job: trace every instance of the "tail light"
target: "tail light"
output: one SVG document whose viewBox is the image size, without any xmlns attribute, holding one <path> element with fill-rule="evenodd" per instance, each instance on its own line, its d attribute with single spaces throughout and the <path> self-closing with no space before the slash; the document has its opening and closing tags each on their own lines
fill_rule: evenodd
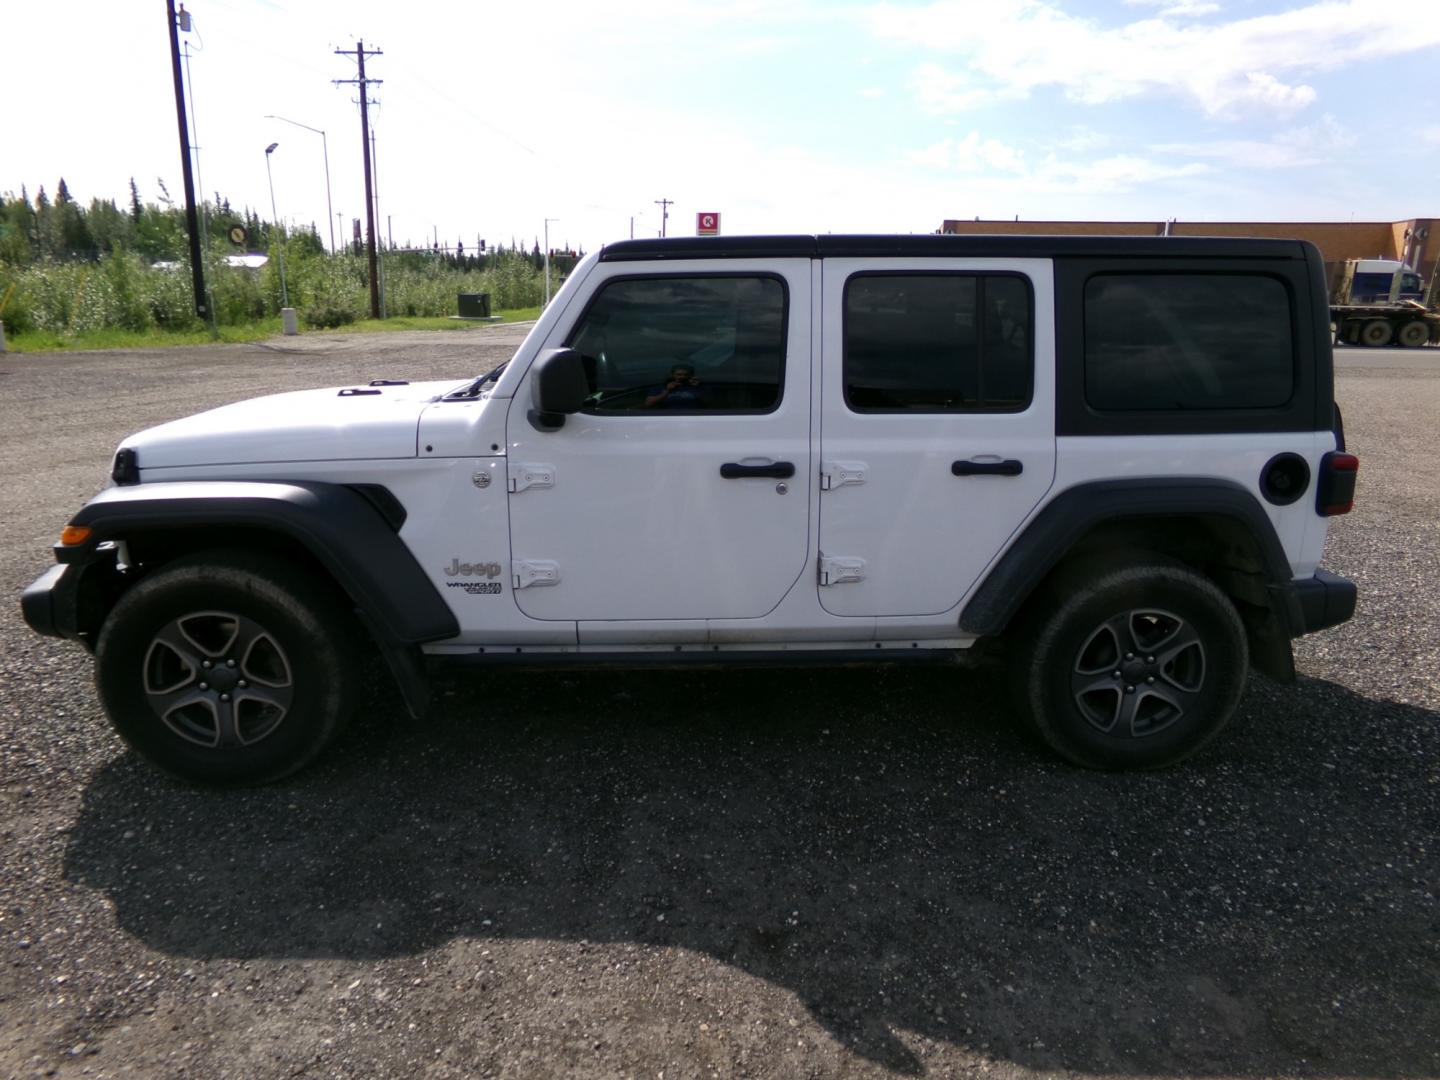
<svg viewBox="0 0 1440 1080">
<path fill-rule="evenodd" d="M 1359 462 L 1357 456 L 1339 451 L 1333 451 L 1324 455 L 1321 462 L 1317 490 L 1317 513 L 1321 516 L 1333 516 L 1349 513 L 1353 507 L 1355 485 Z"/>
</svg>

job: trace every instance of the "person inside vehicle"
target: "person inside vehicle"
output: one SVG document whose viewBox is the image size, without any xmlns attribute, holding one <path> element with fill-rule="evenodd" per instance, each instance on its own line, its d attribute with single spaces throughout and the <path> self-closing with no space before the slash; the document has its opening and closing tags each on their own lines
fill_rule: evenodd
<svg viewBox="0 0 1440 1080">
<path fill-rule="evenodd" d="M 685 364 L 674 364 L 665 385 L 653 388 L 644 401 L 644 408 L 696 409 L 701 407 L 701 388 L 692 366 Z"/>
</svg>

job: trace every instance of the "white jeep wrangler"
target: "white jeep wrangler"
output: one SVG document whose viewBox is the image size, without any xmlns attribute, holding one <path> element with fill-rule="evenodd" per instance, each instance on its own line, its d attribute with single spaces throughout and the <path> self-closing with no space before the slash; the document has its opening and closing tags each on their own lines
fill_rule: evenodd
<svg viewBox="0 0 1440 1080">
<path fill-rule="evenodd" d="M 1325 282 L 1318 251 L 1302 242 L 1217 239 L 819 236 L 617 242 L 580 264 L 508 364 L 476 379 L 412 385 L 387 381 L 248 400 L 142 432 L 121 444 L 111 486 L 78 511 L 55 548 L 59 562 L 23 595 L 28 624 L 94 649 L 100 697 L 121 735 L 154 763 L 195 781 L 264 782 L 298 769 L 321 752 L 355 704 L 347 667 L 367 636 L 386 660 L 413 712 L 428 704 L 427 664 L 439 658 L 555 662 L 962 659 L 988 640 L 1007 641 L 1020 712 L 1058 753 L 1086 767 L 1158 767 L 1192 754 L 1227 723 L 1251 665 L 1280 680 L 1294 679 L 1291 638 L 1350 618 L 1355 586 L 1319 569 L 1328 516 L 1349 510 L 1358 462 L 1345 452 L 1334 402 Z"/>
</svg>

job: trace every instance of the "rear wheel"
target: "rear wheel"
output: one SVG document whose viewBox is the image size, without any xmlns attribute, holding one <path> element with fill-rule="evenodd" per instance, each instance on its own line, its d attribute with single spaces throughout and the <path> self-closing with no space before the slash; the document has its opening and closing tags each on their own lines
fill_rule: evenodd
<svg viewBox="0 0 1440 1080">
<path fill-rule="evenodd" d="M 1059 754 L 1080 766 L 1104 769 L 1163 767 L 1193 754 L 1223 729 L 1238 703 L 1248 669 L 1248 652 L 1242 623 L 1232 603 L 1208 579 L 1179 564 L 1097 568 L 1093 573 L 1072 575 L 1066 588 L 1050 602 L 1042 602 L 1030 624 L 1014 675 L 1021 710 L 1040 737 Z"/>
<path fill-rule="evenodd" d="M 273 781 L 303 767 L 324 749 L 348 718 L 362 674 L 355 661 L 354 623 L 329 590 L 281 559 L 244 553 L 219 553 L 177 561 L 147 577 L 124 595 L 104 624 L 97 643 L 96 686 L 116 731 L 137 751 L 159 767 L 196 783 L 255 784 Z"/>
<path fill-rule="evenodd" d="M 1424 345 L 1429 341 L 1430 329 L 1426 322 L 1418 319 L 1405 323 L 1399 330 L 1395 338 L 1399 344 L 1406 347 L 1416 347 Z"/>
<path fill-rule="evenodd" d="M 1392 339 L 1394 329 L 1390 323 L 1382 319 L 1375 319 L 1367 322 L 1363 325 L 1360 336 L 1361 343 L 1367 346 L 1378 347 L 1388 345 Z"/>
</svg>

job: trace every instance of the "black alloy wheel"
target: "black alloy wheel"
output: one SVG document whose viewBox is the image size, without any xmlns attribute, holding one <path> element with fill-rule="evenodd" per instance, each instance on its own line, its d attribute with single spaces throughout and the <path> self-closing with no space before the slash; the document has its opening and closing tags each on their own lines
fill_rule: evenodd
<svg viewBox="0 0 1440 1080">
<path fill-rule="evenodd" d="M 1247 676 L 1248 650 L 1243 625 L 1233 604 L 1211 581 L 1185 565 L 1159 562 L 1149 564 L 1076 567 L 1059 576 L 1022 625 L 1019 661 L 1013 673 L 1020 710 L 1036 733 L 1054 750 L 1075 764 L 1098 769 L 1155 768 L 1173 764 L 1196 752 L 1224 728 L 1236 708 Z"/>
<path fill-rule="evenodd" d="M 157 766 L 193 782 L 217 784 L 267 783 L 300 769 L 322 751 L 347 720 L 364 674 L 356 660 L 355 622 L 329 585 L 277 556 L 222 551 L 186 557 L 150 573 L 124 595 L 104 623 L 97 644 L 96 686 L 113 725 L 128 744 Z"/>
</svg>

